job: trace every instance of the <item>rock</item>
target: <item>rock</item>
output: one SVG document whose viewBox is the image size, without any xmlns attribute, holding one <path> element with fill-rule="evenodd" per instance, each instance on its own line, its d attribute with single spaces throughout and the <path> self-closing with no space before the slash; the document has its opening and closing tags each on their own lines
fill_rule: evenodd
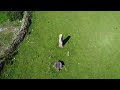
<svg viewBox="0 0 120 90">
<path fill-rule="evenodd" d="M 58 71 L 59 71 L 63 68 L 64 64 L 64 62 L 60 60 L 54 63 L 55 70 L 56 69 Z"/>
<path fill-rule="evenodd" d="M 1 29 L 0 27 L 0 31 L 3 31 L 2 27 Z"/>
<path fill-rule="evenodd" d="M 67 56 L 69 56 L 69 50 L 67 53 Z"/>
<path fill-rule="evenodd" d="M 59 36 L 59 47 L 62 48 L 63 48 L 63 37 L 61 33 Z"/>
</svg>

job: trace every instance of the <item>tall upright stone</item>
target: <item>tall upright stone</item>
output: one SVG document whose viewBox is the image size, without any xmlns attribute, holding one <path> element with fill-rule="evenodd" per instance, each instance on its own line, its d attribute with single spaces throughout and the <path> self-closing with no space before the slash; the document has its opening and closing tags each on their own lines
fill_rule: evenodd
<svg viewBox="0 0 120 90">
<path fill-rule="evenodd" d="M 61 33 L 59 36 L 59 47 L 62 48 L 63 48 L 63 35 Z"/>
</svg>

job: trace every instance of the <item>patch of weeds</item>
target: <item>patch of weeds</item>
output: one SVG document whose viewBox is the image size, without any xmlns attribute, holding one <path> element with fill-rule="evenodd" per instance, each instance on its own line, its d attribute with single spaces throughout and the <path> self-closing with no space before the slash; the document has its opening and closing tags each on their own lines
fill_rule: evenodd
<svg viewBox="0 0 120 90">
<path fill-rule="evenodd" d="M 20 26 L 21 22 L 18 20 L 14 21 L 11 22 L 14 27 L 16 27 Z"/>
</svg>

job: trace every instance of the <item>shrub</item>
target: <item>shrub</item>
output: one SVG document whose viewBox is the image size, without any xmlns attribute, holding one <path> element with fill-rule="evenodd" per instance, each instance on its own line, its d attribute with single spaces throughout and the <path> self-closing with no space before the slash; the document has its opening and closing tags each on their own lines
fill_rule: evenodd
<svg viewBox="0 0 120 90">
<path fill-rule="evenodd" d="M 23 11 L 8 11 L 7 14 L 10 21 L 19 20 L 21 20 L 23 17 Z"/>
</svg>

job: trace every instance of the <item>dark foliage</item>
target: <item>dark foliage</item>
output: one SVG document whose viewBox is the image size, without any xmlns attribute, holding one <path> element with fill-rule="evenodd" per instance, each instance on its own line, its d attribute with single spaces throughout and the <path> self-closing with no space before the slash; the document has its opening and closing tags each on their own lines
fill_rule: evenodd
<svg viewBox="0 0 120 90">
<path fill-rule="evenodd" d="M 19 19 L 17 20 L 21 20 L 23 17 L 23 11 L 8 11 L 7 14 L 9 18 L 10 21 L 13 21 Z"/>
</svg>

